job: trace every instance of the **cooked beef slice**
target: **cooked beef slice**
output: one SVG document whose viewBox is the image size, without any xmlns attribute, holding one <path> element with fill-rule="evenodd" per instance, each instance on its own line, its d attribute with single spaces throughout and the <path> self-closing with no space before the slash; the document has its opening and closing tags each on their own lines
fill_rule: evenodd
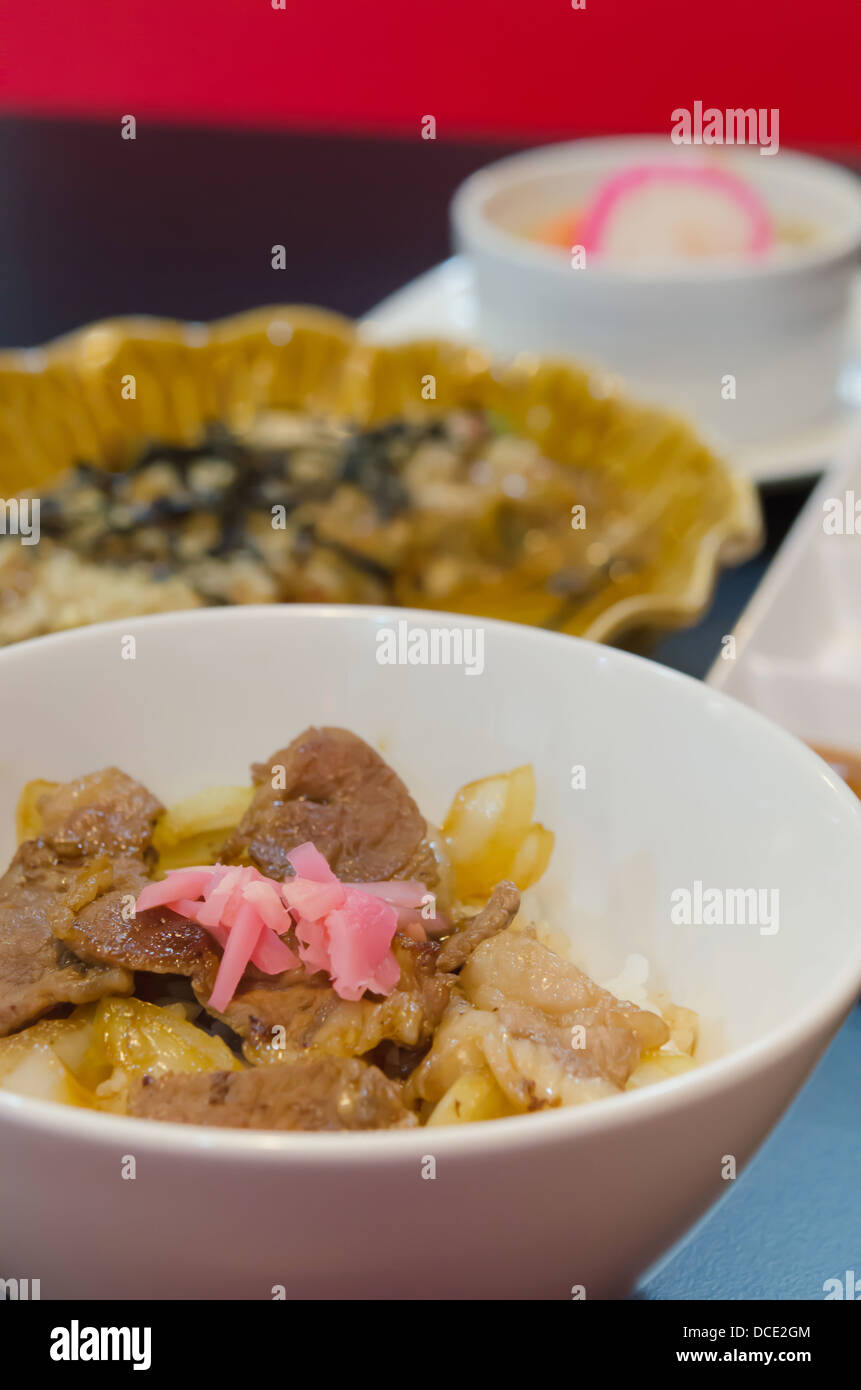
<svg viewBox="0 0 861 1390">
<path fill-rule="evenodd" d="M 153 909 L 136 917 L 128 915 L 128 898 L 137 897 L 149 879 L 149 870 L 155 857 L 151 845 L 152 828 L 162 806 L 144 787 L 113 768 L 61 786 L 44 797 L 39 807 L 43 820 L 42 837 L 63 854 L 78 857 L 101 851 L 107 867 L 101 892 L 73 914 L 58 914 L 51 924 L 54 934 L 82 960 L 139 972 L 190 974 L 209 958 L 216 959 L 211 937 L 201 928 L 166 909 Z"/>
<path fill-rule="evenodd" d="M 77 914 L 97 912 L 106 894 L 121 898 L 123 894 L 138 891 L 146 879 L 146 864 L 152 827 L 161 807 L 145 788 L 113 767 L 62 785 L 45 794 L 39 806 L 42 822 L 41 836 L 21 845 L 0 884 L 0 1036 L 20 1028 L 59 1004 L 88 1002 L 109 994 L 128 994 L 133 986 L 133 977 L 122 961 L 82 955 L 71 949 L 65 935 L 74 935 Z"/>
<path fill-rule="evenodd" d="M 435 1035 L 433 1045 L 406 1083 L 406 1092 L 411 1101 L 439 1102 L 453 1083 L 466 1072 L 490 1072 L 513 1110 L 524 1112 L 557 1105 L 571 1105 L 617 1093 L 629 1070 L 636 1064 L 638 1051 L 629 1034 L 611 1039 L 613 1080 L 601 1067 L 598 1053 L 592 1046 L 574 1051 L 570 1036 L 535 1012 L 514 1007 L 491 1011 L 475 1008 L 456 992 Z M 607 1051 L 602 1039 L 601 1060 Z"/>
<path fill-rule="evenodd" d="M 588 1032 L 591 1025 L 600 1024 L 632 1032 L 642 1051 L 659 1047 L 669 1039 L 669 1028 L 659 1016 L 616 997 L 598 985 L 572 962 L 564 959 L 542 943 L 529 931 L 509 931 L 483 943 L 472 955 L 459 976 L 459 986 L 468 1000 L 480 1009 L 498 1009 L 506 1005 L 518 1004 L 541 1013 L 552 1023 L 570 1032 L 575 1025 L 582 1024 Z"/>
<path fill-rule="evenodd" d="M 430 1049 L 406 1084 L 409 1098 L 437 1103 L 464 1070 L 489 1070 L 514 1108 L 523 1111 L 551 1106 L 575 1104 L 622 1090 L 644 1051 L 661 1046 L 669 1037 L 668 1027 L 657 1015 L 615 998 L 576 967 L 544 946 L 530 932 L 504 931 L 478 946 L 465 964 Z"/>
<path fill-rule="evenodd" d="M 50 843 L 58 854 L 74 858 L 103 851 L 118 859 L 127 853 L 132 859 L 149 854 L 153 827 L 163 807 L 159 801 L 141 784 L 114 767 L 59 785 L 45 794 L 39 803 L 42 826 L 40 839 Z"/>
<path fill-rule="evenodd" d="M 70 920 L 55 928 L 57 935 L 84 960 L 122 966 L 129 970 L 166 974 L 189 975 L 212 960 L 217 970 L 218 956 L 211 937 L 200 927 L 165 908 L 150 910 L 128 920 L 123 914 L 124 900 L 131 891 L 136 897 L 148 880 L 143 876 L 138 887 L 104 894 Z"/>
<path fill-rule="evenodd" d="M 366 882 L 413 877 L 435 882 L 435 865 L 427 840 L 427 824 L 403 783 L 377 752 L 351 732 L 338 728 L 310 728 L 251 771 L 257 789 L 250 808 L 223 848 L 223 857 L 229 861 L 247 854 L 265 874 L 282 879 L 288 871 L 288 852 L 304 841 L 312 841 L 342 880 Z"/>
<path fill-rule="evenodd" d="M 481 943 L 507 928 L 516 916 L 520 906 L 520 893 L 511 881 L 503 881 L 495 887 L 487 905 L 471 918 L 466 919 L 455 933 L 443 941 L 436 967 L 444 971 L 457 971 Z"/>
<path fill-rule="evenodd" d="M 304 1054 L 340 1057 L 362 1056 L 386 1039 L 410 1048 L 428 1043 L 445 1009 L 454 977 L 436 969 L 439 946 L 433 942 L 418 943 L 399 931 L 392 946 L 401 968 L 401 978 L 390 995 L 380 998 L 368 995 L 357 1001 L 342 1001 L 323 972 L 310 975 L 302 968 L 269 977 L 249 966 L 224 1014 L 216 1015 L 243 1038 L 246 1058 L 255 1063 L 286 1063 Z M 218 966 L 217 958 L 208 961 L 191 977 L 196 996 L 203 1005 L 208 1003 Z"/>
<path fill-rule="evenodd" d="M 80 961 L 53 933 L 51 924 L 64 914 L 71 917 L 77 905 L 99 891 L 99 875 L 84 867 L 77 871 L 58 859 L 49 848 L 30 841 L 21 846 L 0 883 L 0 1037 L 21 1028 L 62 1003 L 87 1003 L 108 994 L 129 994 L 134 983 L 129 971 Z"/>
<path fill-rule="evenodd" d="M 533 1044 L 536 1060 L 544 1053 L 541 1063 L 545 1066 L 552 1059 L 563 1074 L 564 1081 L 602 1078 L 618 1089 L 622 1089 L 640 1059 L 640 1045 L 632 1030 L 603 1022 L 582 1020 L 584 1047 L 573 1046 L 573 1027 L 560 1026 L 547 1019 L 546 1015 L 513 1003 L 497 1009 L 494 1016 L 513 1042 L 513 1054 L 517 1056 L 519 1043 Z M 555 1088 L 545 1083 L 544 1089 L 549 1097 Z M 528 1075 L 529 1067 L 521 1069 Z"/>
<path fill-rule="evenodd" d="M 358 1060 L 326 1058 L 301 1060 L 278 1067 L 262 1067 L 239 1072 L 191 1073 L 142 1078 L 131 1091 L 128 1108 L 131 1115 L 173 1122 L 264 1130 L 362 1130 L 414 1126 L 418 1120 L 404 1106 L 399 1086 L 385 1077 L 379 1069 Z"/>
</svg>

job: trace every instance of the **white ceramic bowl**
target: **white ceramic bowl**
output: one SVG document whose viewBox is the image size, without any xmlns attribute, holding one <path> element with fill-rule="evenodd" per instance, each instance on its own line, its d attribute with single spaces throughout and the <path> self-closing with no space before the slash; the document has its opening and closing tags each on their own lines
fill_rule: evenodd
<svg viewBox="0 0 861 1390">
<path fill-rule="evenodd" d="M 480 339 L 502 353 L 529 351 L 574 355 L 621 373 L 632 392 L 685 411 L 732 443 L 752 443 L 814 425 L 831 413 L 846 345 L 853 268 L 861 242 L 861 184 L 852 174 L 826 162 L 784 150 L 764 156 L 751 149 L 722 150 L 717 157 L 751 183 L 778 217 L 803 220 L 822 228 L 822 239 L 781 259 L 757 264 L 694 266 L 661 272 L 641 268 L 603 267 L 594 261 L 575 271 L 562 250 L 525 239 L 520 233 L 579 205 L 607 175 L 632 162 L 702 160 L 703 147 L 674 147 L 667 138 L 637 137 L 588 140 L 549 146 L 505 159 L 473 174 L 458 190 L 452 206 L 454 240 L 473 265 Z M 736 399 L 723 399 L 721 382 L 726 375 L 736 376 Z"/>
<path fill-rule="evenodd" d="M 540 816 L 559 837 L 542 893 L 549 918 L 570 933 L 577 959 L 601 977 L 613 976 L 631 951 L 649 956 L 657 984 L 702 1015 L 702 1068 L 661 1085 L 586 1106 L 458 1128 L 347 1135 L 235 1133 L 113 1117 L 0 1093 L 0 1276 L 41 1279 L 42 1297 L 267 1298 L 281 1284 L 289 1297 L 566 1297 L 580 1284 L 591 1298 L 618 1295 L 726 1189 L 720 1171 L 729 1153 L 743 1166 L 787 1105 L 849 1008 L 861 982 L 856 870 L 861 856 L 861 806 L 815 755 L 758 715 L 706 687 L 625 653 L 520 626 L 485 623 L 486 663 L 479 677 L 445 666 L 378 666 L 375 633 L 382 624 L 470 626 L 469 619 L 400 610 L 275 606 L 174 614 L 83 629 L 0 651 L 0 715 L 4 732 L 0 801 L 4 855 L 11 851 L 13 809 L 22 783 L 36 776 L 62 780 L 115 761 L 168 801 L 207 785 L 246 779 L 248 767 L 312 721 L 343 723 L 380 746 L 434 819 L 462 781 L 530 759 L 537 771 Z M 754 927 L 678 927 L 670 922 L 670 893 L 699 879 L 709 886 L 779 888 L 780 930 L 764 936 Z M 121 643 L 128 633 L 136 636 L 136 659 L 123 660 Z M 586 768 L 586 788 L 570 788 L 575 763 Z M 137 1159 L 135 1180 L 121 1176 L 128 1155 Z"/>
</svg>

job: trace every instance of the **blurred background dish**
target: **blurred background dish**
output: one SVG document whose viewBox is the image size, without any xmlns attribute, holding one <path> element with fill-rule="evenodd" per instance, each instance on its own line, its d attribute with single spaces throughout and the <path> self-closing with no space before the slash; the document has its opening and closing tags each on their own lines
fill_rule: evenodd
<svg viewBox="0 0 861 1390">
<path fill-rule="evenodd" d="M 522 357 L 503 367 L 476 350 L 435 340 L 382 348 L 361 341 L 348 321 L 321 311 L 289 305 L 251 312 L 207 327 L 154 320 L 119 320 L 86 327 L 38 353 L 6 353 L 0 360 L 0 486 L 8 495 L 28 489 L 39 511 L 41 543 L 29 546 L 15 533 L 0 539 L 0 641 L 9 642 L 92 621 L 211 604 L 297 601 L 395 603 L 512 619 L 603 640 L 695 621 L 710 599 L 718 567 L 748 557 L 761 537 L 754 487 L 731 473 L 682 420 L 635 404 L 577 366 Z"/>
<path fill-rule="evenodd" d="M 845 361 L 854 268 L 861 242 L 861 191 L 851 175 L 828 163 L 786 151 L 765 158 L 758 150 L 672 146 L 665 137 L 575 141 L 515 155 L 473 175 L 457 193 L 451 209 L 455 244 L 473 269 L 478 337 L 496 351 L 566 352 L 621 373 L 629 389 L 653 401 L 672 402 L 734 445 L 753 445 L 828 422 L 837 402 L 838 381 Z M 727 208 L 734 205 L 720 182 L 744 196 L 767 226 L 761 250 L 747 250 Z M 625 199 L 634 205 L 626 215 L 608 205 L 611 180 L 622 175 L 635 186 Z M 658 167 L 673 174 L 673 180 L 653 177 Z"/>
<path fill-rule="evenodd" d="M 857 419 L 861 396 L 861 273 L 855 272 L 852 279 L 846 353 L 832 407 L 818 422 L 806 428 L 787 431 L 783 424 L 757 443 L 734 443 L 730 451 L 733 465 L 760 484 L 771 488 L 808 481 L 821 471 L 843 449 Z M 363 318 L 363 330 L 374 342 L 396 342 L 426 333 L 448 337 L 463 341 L 478 341 L 479 333 L 474 271 L 467 258 L 459 253 L 436 265 L 384 299 Z"/>
</svg>

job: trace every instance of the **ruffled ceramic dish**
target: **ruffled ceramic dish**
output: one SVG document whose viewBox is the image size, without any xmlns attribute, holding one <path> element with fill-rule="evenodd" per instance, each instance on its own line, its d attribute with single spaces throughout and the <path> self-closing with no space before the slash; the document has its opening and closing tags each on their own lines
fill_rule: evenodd
<svg viewBox="0 0 861 1390">
<path fill-rule="evenodd" d="M 252 585 L 248 601 L 313 598 L 394 603 L 522 621 L 604 641 L 694 622 L 707 607 L 719 568 L 747 557 L 758 545 L 762 528 L 755 488 L 732 473 L 683 419 L 627 401 L 599 378 L 568 364 L 523 357 L 501 364 L 472 348 L 436 340 L 381 347 L 364 341 L 351 322 L 325 310 L 290 306 L 259 309 L 207 325 L 127 317 L 86 327 L 41 349 L 0 353 L 0 494 L 7 499 L 26 493 L 42 499 L 44 530 L 57 511 L 56 488 L 82 464 L 103 481 L 151 459 L 200 445 L 211 425 L 229 431 L 231 440 L 250 438 L 262 419 L 326 420 L 331 457 L 351 439 L 362 449 L 378 448 L 381 427 L 395 420 L 421 452 L 421 484 L 396 527 L 378 507 L 364 552 L 352 552 L 367 521 L 348 509 L 329 535 L 320 518 L 266 544 L 293 553 L 315 527 L 341 566 L 355 565 L 362 584 L 328 590 L 290 583 L 283 574 L 263 593 Z M 58 618 L 50 593 L 41 600 L 45 616 L 2 640 L 94 620 L 236 599 L 164 586 L 155 602 L 126 593 L 114 558 L 110 584 L 85 556 L 90 575 L 112 602 L 83 604 Z M 457 506 L 474 497 L 461 515 L 420 500 L 438 492 L 438 469 L 458 472 Z M 13 608 L 32 582 L 33 556 L 15 548 L 32 570 L 0 587 L 0 610 Z M 349 490 L 360 509 L 366 485 L 354 455 Z M 489 483 L 481 473 L 486 444 L 504 461 Z M 527 510 L 539 490 L 544 511 L 537 522 Z M 505 464 L 511 440 L 528 452 Z M 572 565 L 572 531 L 584 530 Z"/>
</svg>

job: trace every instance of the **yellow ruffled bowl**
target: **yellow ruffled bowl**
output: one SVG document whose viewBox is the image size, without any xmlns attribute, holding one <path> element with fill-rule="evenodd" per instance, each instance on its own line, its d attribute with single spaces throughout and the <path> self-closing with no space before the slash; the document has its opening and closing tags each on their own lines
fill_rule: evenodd
<svg viewBox="0 0 861 1390">
<path fill-rule="evenodd" d="M 517 433 L 535 440 L 545 454 L 563 464 L 612 472 L 661 536 L 655 559 L 584 599 L 565 622 L 564 631 L 606 642 L 645 629 L 676 627 L 696 621 L 708 605 L 719 568 L 750 556 L 761 541 L 761 519 L 755 486 L 731 472 L 682 418 L 628 401 L 573 364 L 522 357 L 501 365 L 475 348 L 431 339 L 384 347 L 367 343 L 349 319 L 304 305 L 261 308 L 207 325 L 140 317 L 108 320 L 83 328 L 43 348 L 0 353 L 0 496 L 42 489 L 81 460 L 121 470 L 147 440 L 193 444 L 208 421 L 221 420 L 234 429 L 245 429 L 261 410 L 289 409 L 333 413 L 363 426 L 400 414 L 413 417 L 461 406 L 483 406 L 503 415 Z M 458 611 L 545 625 L 558 604 L 521 586 L 514 568 L 509 582 L 472 593 Z M 422 381 L 433 378 L 435 399 L 423 400 Z M 409 602 L 421 607 L 421 595 L 410 595 Z"/>
</svg>

